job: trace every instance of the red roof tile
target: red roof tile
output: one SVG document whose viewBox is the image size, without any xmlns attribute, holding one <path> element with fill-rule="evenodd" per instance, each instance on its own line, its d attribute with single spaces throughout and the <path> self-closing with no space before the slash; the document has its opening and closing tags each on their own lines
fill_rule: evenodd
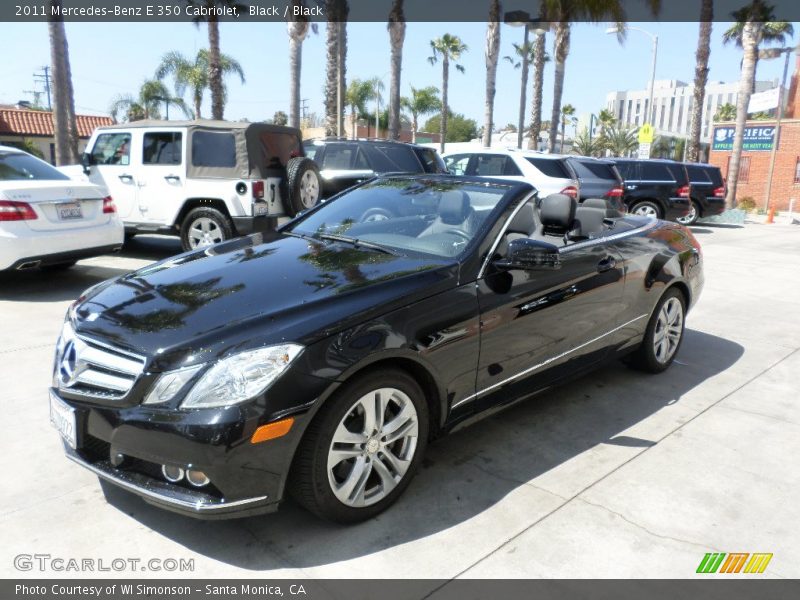
<svg viewBox="0 0 800 600">
<path fill-rule="evenodd" d="M 42 111 L 13 108 L 0 108 L 0 134 L 27 136 L 53 136 L 52 112 Z M 76 115 L 78 134 L 80 138 L 89 138 L 96 127 L 106 125 L 110 125 L 115 122 L 110 117 L 86 115 Z"/>
</svg>

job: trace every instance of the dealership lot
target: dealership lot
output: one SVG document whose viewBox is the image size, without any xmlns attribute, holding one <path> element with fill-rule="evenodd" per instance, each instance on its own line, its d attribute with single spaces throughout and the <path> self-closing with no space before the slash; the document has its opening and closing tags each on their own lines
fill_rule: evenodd
<svg viewBox="0 0 800 600">
<path fill-rule="evenodd" d="M 68 461 L 47 416 L 47 390 L 54 346 L 67 305 L 86 287 L 180 251 L 177 239 L 138 237 L 121 255 L 85 260 L 69 273 L 0 273 L 0 377 L 5 428 L 1 463 L 7 480 L 0 492 L 1 576 L 97 576 L 93 573 L 15 570 L 14 556 L 39 553 L 67 559 L 194 559 L 194 575 L 214 577 L 692 577 L 705 552 L 766 552 L 775 554 L 763 577 L 800 577 L 800 465 L 800 405 L 797 401 L 800 374 L 800 227 L 752 223 L 743 227 L 701 224 L 693 228 L 705 251 L 706 289 L 697 307 L 688 317 L 686 338 L 675 365 L 664 374 L 649 377 L 616 364 L 485 420 L 431 446 L 423 469 L 399 503 L 375 520 L 349 528 L 323 523 L 288 502 L 277 514 L 238 521 L 203 522 L 163 512 L 122 491 L 101 487 L 94 476 Z M 128 572 L 119 575 L 164 576 L 164 571 Z"/>
</svg>

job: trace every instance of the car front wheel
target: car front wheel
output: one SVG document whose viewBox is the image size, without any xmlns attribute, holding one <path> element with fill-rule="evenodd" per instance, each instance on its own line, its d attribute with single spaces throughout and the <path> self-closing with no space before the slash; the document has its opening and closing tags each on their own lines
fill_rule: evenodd
<svg viewBox="0 0 800 600">
<path fill-rule="evenodd" d="M 289 484 L 290 492 L 299 503 L 312 512 L 329 520 L 342 523 L 354 523 L 368 519 L 382 512 L 395 502 L 409 483 L 420 462 L 426 446 L 428 431 L 428 410 L 422 391 L 414 379 L 402 371 L 380 370 L 347 384 L 329 400 L 309 426 L 295 458 Z"/>
</svg>

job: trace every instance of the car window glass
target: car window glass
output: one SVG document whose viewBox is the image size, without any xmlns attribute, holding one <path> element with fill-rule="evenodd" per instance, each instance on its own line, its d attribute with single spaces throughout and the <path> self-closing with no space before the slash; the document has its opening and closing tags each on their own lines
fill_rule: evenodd
<svg viewBox="0 0 800 600">
<path fill-rule="evenodd" d="M 636 166 L 636 163 L 627 161 L 617 161 L 616 166 L 621 175 L 623 179 L 627 181 L 632 180 L 636 180 L 638 177 Z"/>
<path fill-rule="evenodd" d="M 192 165 L 200 167 L 236 167 L 236 157 L 235 136 L 230 132 L 194 131 L 191 138 Z"/>
<path fill-rule="evenodd" d="M 677 164 L 667 164 L 666 167 L 672 179 L 680 185 L 684 185 L 688 183 L 687 173 L 683 165 Z"/>
<path fill-rule="evenodd" d="M 465 175 L 470 158 L 470 155 L 459 154 L 461 155 L 453 155 L 449 156 L 444 159 L 446 167 L 451 174 L 456 175 Z"/>
<path fill-rule="evenodd" d="M 447 169 L 440 155 L 436 151 L 431 148 L 416 148 L 417 155 L 423 164 L 425 171 L 431 173 L 445 173 Z"/>
<path fill-rule="evenodd" d="M 355 144 L 328 144 L 323 155 L 321 169 L 340 170 L 349 170 L 353 168 L 354 157 L 358 149 Z"/>
<path fill-rule="evenodd" d="M 573 178 L 562 161 L 558 160 L 535 157 L 526 157 L 524 158 L 546 176 L 556 178 Z"/>
<path fill-rule="evenodd" d="M 674 181 L 674 178 L 667 168 L 665 164 L 661 163 L 656 163 L 644 161 L 640 164 L 641 174 L 641 179 L 648 181 Z"/>
<path fill-rule="evenodd" d="M 398 172 L 415 173 L 424 172 L 421 164 L 411 147 L 400 144 L 371 144 L 365 144 L 362 148 L 368 156 L 373 169 L 377 172 L 381 173 Z"/>
<path fill-rule="evenodd" d="M 505 174 L 505 172 L 507 157 L 502 155 L 482 154 L 476 156 L 475 175 L 482 176 L 501 176 Z"/>
<path fill-rule="evenodd" d="M 0 180 L 69 180 L 69 177 L 65 175 L 47 163 L 39 159 L 27 154 L 18 152 L 4 152 L 0 151 Z"/>
<path fill-rule="evenodd" d="M 153 133 L 145 133 L 143 137 L 143 164 L 148 165 L 179 165 L 182 161 L 182 134 L 179 132 L 155 132 Z"/>
<path fill-rule="evenodd" d="M 611 164 L 593 161 L 583 161 L 577 160 L 572 163 L 579 177 L 592 179 L 617 180 L 617 177 Z"/>
<path fill-rule="evenodd" d="M 704 169 L 707 175 L 710 179 L 713 185 L 720 187 L 724 185 L 724 183 L 721 171 L 719 167 L 706 166 Z"/>
<path fill-rule="evenodd" d="M 355 160 L 353 168 L 357 170 L 369 170 L 370 168 L 369 164 L 365 155 L 363 151 L 359 149 L 356 153 Z"/>
<path fill-rule="evenodd" d="M 701 167 L 696 166 L 692 165 L 687 165 L 687 169 L 691 183 L 710 183 L 711 181 L 707 174 L 706 170 Z"/>
<path fill-rule="evenodd" d="M 318 150 L 319 150 L 320 146 L 316 144 L 304 144 L 304 151 L 306 156 L 311 159 L 314 160 Z"/>
<path fill-rule="evenodd" d="M 130 149 L 131 135 L 127 133 L 109 133 L 99 135 L 97 138 L 91 154 L 93 163 L 100 165 L 130 165 Z"/>
<path fill-rule="evenodd" d="M 512 158 L 508 157 L 506 159 L 503 175 L 510 176 L 522 176 L 522 172 L 514 162 Z"/>
</svg>

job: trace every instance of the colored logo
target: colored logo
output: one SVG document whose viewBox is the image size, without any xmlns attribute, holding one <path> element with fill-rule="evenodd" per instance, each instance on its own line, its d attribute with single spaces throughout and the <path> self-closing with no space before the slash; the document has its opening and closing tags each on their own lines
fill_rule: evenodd
<svg viewBox="0 0 800 600">
<path fill-rule="evenodd" d="M 705 574 L 716 573 L 736 573 L 757 574 L 764 573 L 767 566 L 773 557 L 773 553 L 706 553 L 700 564 L 697 568 L 696 572 Z"/>
</svg>

